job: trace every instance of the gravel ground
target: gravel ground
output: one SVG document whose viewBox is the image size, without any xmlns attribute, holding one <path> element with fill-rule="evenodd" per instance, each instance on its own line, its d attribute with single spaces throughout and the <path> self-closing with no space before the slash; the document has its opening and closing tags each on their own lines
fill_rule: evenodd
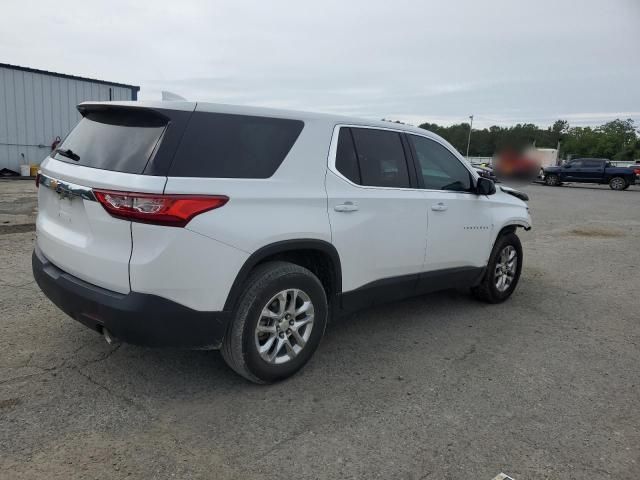
<svg viewBox="0 0 640 480">
<path fill-rule="evenodd" d="M 166 350 L 108 346 L 101 337 L 60 313 L 39 291 L 30 273 L 34 187 L 29 182 L 0 182 L 0 453 L 0 479 L 141 478 L 269 478 L 492 479 L 502 471 L 517 479 L 636 479 L 640 477 L 640 245 L 640 187 L 617 193 L 600 186 L 561 187 L 525 186 L 535 224 L 533 231 L 520 233 L 526 251 L 521 284 L 509 302 L 493 306 L 477 303 L 463 292 L 445 292 L 363 311 L 333 325 L 308 367 L 290 380 L 268 387 L 251 385 L 226 368 L 218 352 Z"/>
</svg>

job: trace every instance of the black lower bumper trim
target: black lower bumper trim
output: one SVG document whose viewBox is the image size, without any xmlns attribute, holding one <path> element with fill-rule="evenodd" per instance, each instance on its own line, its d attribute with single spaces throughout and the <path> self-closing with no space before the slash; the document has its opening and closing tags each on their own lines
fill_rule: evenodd
<svg viewBox="0 0 640 480">
<path fill-rule="evenodd" d="M 162 297 L 135 292 L 121 294 L 88 283 L 61 270 L 46 259 L 37 245 L 32 256 L 32 266 L 35 279 L 41 289 L 52 302 L 71 317 L 99 333 L 106 327 L 113 336 L 124 342 L 139 345 L 190 348 L 218 348 L 222 341 L 231 315 L 225 311 L 211 312 L 197 311 Z"/>
</svg>

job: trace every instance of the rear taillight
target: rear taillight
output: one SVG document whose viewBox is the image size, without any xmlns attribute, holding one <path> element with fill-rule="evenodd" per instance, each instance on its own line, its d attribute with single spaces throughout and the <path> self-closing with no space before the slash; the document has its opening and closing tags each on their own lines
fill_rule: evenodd
<svg viewBox="0 0 640 480">
<path fill-rule="evenodd" d="M 183 227 L 194 217 L 204 212 L 218 208 L 227 203 L 229 198 L 225 196 L 173 195 L 154 194 L 98 190 L 94 190 L 95 196 L 108 213 L 115 217 L 132 221 L 179 227 Z"/>
<path fill-rule="evenodd" d="M 36 188 L 39 188 L 40 178 L 41 175 L 40 172 L 38 172 L 35 178 L 35 184 Z"/>
</svg>

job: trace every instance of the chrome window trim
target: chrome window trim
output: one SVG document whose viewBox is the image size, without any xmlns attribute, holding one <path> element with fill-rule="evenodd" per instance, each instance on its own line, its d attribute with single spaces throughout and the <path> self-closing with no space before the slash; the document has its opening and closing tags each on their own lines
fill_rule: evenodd
<svg viewBox="0 0 640 480">
<path fill-rule="evenodd" d="M 416 191 L 427 191 L 453 193 L 468 194 L 476 194 L 473 192 L 464 192 L 449 190 L 445 190 L 418 188 L 373 186 L 356 184 L 347 178 L 338 171 L 335 165 L 336 161 L 337 147 L 339 132 L 341 128 L 358 128 L 389 131 L 409 135 L 413 135 L 433 141 L 441 145 L 449 151 L 467 170 L 476 183 L 479 176 L 465 161 L 460 160 L 458 152 L 452 151 L 449 147 L 439 140 L 428 135 L 421 135 L 420 133 L 401 129 L 357 124 L 336 124 L 333 129 L 331 141 L 328 156 L 328 169 L 338 177 L 352 186 L 364 189 L 389 190 Z M 412 161 L 408 157 L 407 162 Z"/>
</svg>

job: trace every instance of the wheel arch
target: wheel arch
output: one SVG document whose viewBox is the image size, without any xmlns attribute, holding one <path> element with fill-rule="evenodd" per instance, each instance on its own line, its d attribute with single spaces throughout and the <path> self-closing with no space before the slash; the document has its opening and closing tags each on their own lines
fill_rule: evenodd
<svg viewBox="0 0 640 480">
<path fill-rule="evenodd" d="M 515 232 L 518 228 L 522 228 L 526 231 L 531 230 L 532 226 L 530 222 L 526 219 L 522 218 L 515 218 L 509 220 L 502 224 L 498 230 L 494 240 L 498 238 L 504 233 L 508 233 Z"/>
<path fill-rule="evenodd" d="M 518 228 L 522 228 L 526 231 L 531 230 L 532 226 L 527 220 L 523 219 L 514 218 L 509 220 L 505 223 L 498 229 L 497 228 L 496 234 L 491 245 L 490 255 L 496 243 L 501 236 L 508 233 L 515 233 Z"/>
<path fill-rule="evenodd" d="M 242 292 L 243 287 L 252 270 L 259 265 L 269 261 L 276 260 L 288 261 L 309 269 L 319 278 L 325 288 L 330 305 L 332 304 L 342 290 L 342 278 L 340 258 L 336 248 L 328 242 L 316 239 L 296 239 L 276 242 L 262 247 L 249 256 L 239 271 L 228 294 L 224 307 L 224 311 L 233 311 Z"/>
<path fill-rule="evenodd" d="M 624 182 L 625 186 L 629 186 L 632 182 L 630 177 L 624 174 L 613 174 L 609 176 L 607 183 L 611 186 L 612 181 L 617 178 L 619 178 Z M 621 188 L 625 190 L 626 187 Z"/>
<path fill-rule="evenodd" d="M 498 233 L 495 240 L 504 234 L 509 233 L 515 233 L 519 225 L 515 224 L 508 224 L 503 227 Z"/>
</svg>

